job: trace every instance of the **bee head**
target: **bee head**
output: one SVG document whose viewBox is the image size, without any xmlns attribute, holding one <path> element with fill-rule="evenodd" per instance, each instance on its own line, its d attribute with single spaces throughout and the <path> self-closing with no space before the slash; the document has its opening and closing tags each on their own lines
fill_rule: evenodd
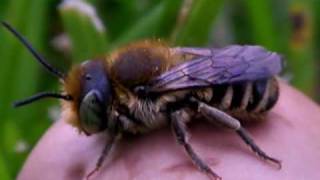
<svg viewBox="0 0 320 180">
<path fill-rule="evenodd" d="M 35 101 L 45 98 L 58 98 L 63 100 L 62 117 L 78 128 L 79 130 L 84 132 L 88 135 L 99 132 L 107 128 L 107 113 L 112 96 L 110 83 L 103 62 L 99 60 L 94 60 L 88 61 L 78 66 L 74 66 L 70 72 L 66 75 L 62 72 L 50 65 L 43 56 L 36 51 L 28 41 L 6 22 L 1 22 L 3 26 L 15 36 L 31 53 L 40 64 L 51 73 L 60 79 L 64 87 L 64 92 L 62 93 L 42 92 L 23 100 L 17 101 L 14 103 L 14 107 L 18 107 L 29 104 Z"/>
<path fill-rule="evenodd" d="M 80 127 L 86 134 L 90 134 L 99 132 L 103 130 L 107 127 L 107 109 L 109 109 L 108 105 L 111 103 L 112 96 L 111 87 L 107 74 L 104 67 L 103 61 L 97 60 L 91 60 L 85 62 L 80 65 L 81 70 L 80 77 L 80 82 L 78 108 L 79 123 Z"/>
</svg>

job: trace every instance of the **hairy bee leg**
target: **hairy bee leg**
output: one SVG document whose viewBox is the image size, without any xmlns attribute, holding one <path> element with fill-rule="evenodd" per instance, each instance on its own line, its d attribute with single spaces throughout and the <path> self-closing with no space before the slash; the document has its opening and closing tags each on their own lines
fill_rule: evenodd
<svg viewBox="0 0 320 180">
<path fill-rule="evenodd" d="M 183 111 L 177 111 L 171 114 L 171 124 L 173 131 L 174 134 L 179 144 L 184 146 L 185 150 L 191 159 L 194 164 L 202 171 L 206 173 L 209 177 L 216 180 L 221 179 L 217 174 L 213 172 L 209 166 L 196 154 L 191 146 L 188 142 L 188 134 L 185 123 L 187 120 L 186 113 Z"/>
<path fill-rule="evenodd" d="M 239 121 L 226 113 L 208 105 L 202 102 L 198 101 L 198 111 L 203 115 L 210 121 L 212 122 L 216 121 L 220 123 L 231 129 L 235 130 L 237 133 L 241 138 L 258 156 L 263 159 L 274 163 L 280 168 L 281 168 L 281 161 L 271 157 L 265 153 L 262 149 L 258 147 L 247 131 L 242 127 Z"/>
<path fill-rule="evenodd" d="M 119 120 L 121 124 L 123 129 L 127 131 L 134 132 L 137 130 L 137 124 L 132 120 L 126 116 L 124 115 L 119 115 L 118 120 Z"/>
<path fill-rule="evenodd" d="M 106 138 L 108 139 L 105 146 L 104 147 L 104 148 L 96 164 L 96 167 L 91 171 L 90 172 L 86 177 L 87 180 L 89 180 L 90 177 L 97 172 L 101 168 L 103 163 L 105 159 L 109 153 L 111 149 L 114 145 L 116 141 L 118 138 L 117 136 L 113 135 L 111 135 L 110 138 Z"/>
</svg>

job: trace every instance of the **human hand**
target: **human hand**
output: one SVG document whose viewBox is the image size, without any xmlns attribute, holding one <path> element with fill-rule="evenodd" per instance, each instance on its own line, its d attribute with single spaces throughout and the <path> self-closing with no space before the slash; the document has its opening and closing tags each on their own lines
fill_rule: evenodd
<svg viewBox="0 0 320 180">
<path fill-rule="evenodd" d="M 191 137 L 190 142 L 197 154 L 220 176 L 225 180 L 243 179 L 247 180 L 254 179 L 265 180 L 288 179 L 292 180 L 311 179 L 320 179 L 320 124 L 320 107 L 314 103 L 299 92 L 285 84 L 280 83 L 280 97 L 278 103 L 268 115 L 267 120 L 245 127 L 250 133 L 260 147 L 269 155 L 282 160 L 282 169 L 278 170 L 271 164 L 260 160 L 242 141 L 234 132 L 203 123 L 193 123 L 189 125 Z M 177 145 L 169 127 L 139 136 L 122 139 L 107 158 L 102 167 L 91 179 L 189 179 L 209 179 L 206 175 L 202 173 L 193 165 L 181 146 Z M 19 180 L 38 179 L 84 179 L 89 172 L 94 169 L 97 160 L 105 144 L 105 133 L 88 137 L 78 134 L 76 130 L 62 120 L 58 120 L 47 132 L 39 142 L 30 155 L 18 177 Z"/>
</svg>

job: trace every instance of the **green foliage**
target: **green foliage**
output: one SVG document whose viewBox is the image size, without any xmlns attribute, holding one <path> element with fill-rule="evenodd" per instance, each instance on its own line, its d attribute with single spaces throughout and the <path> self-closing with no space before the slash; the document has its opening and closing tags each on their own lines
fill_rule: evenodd
<svg viewBox="0 0 320 180">
<path fill-rule="evenodd" d="M 61 4 L 59 9 L 63 22 L 63 24 L 71 40 L 72 44 L 73 51 L 72 52 L 73 58 L 76 62 L 80 62 L 89 58 L 96 56 L 105 52 L 107 48 L 107 41 L 106 37 L 105 30 L 102 23 L 98 17 L 93 12 L 93 7 L 88 4 L 82 3 L 82 9 L 75 5 L 69 3 Z M 86 8 L 86 10 L 83 9 Z"/>
<path fill-rule="evenodd" d="M 44 109 L 37 105 L 16 111 L 11 108 L 11 101 L 16 98 L 27 96 L 35 92 L 38 86 L 39 74 L 38 65 L 32 58 L 28 52 L 9 34 L 1 28 L 0 59 L 1 59 L 0 78 L 1 87 L 0 90 L 1 103 L 0 107 L 1 115 L 1 124 L 0 128 L 1 136 L 0 144 L 1 148 L 1 160 L 5 161 L 6 170 L 0 170 L 2 172 L 6 172 L 3 177 L 14 177 L 24 160 L 27 154 L 27 152 L 16 153 L 16 147 L 19 142 L 27 142 L 30 144 L 34 144 L 45 127 L 49 126 L 47 121 L 42 120 L 36 122 L 36 118 L 41 119 L 38 114 L 44 114 Z M 36 0 L 31 2 L 20 0 L 8 2 L 7 8 L 3 15 L 4 19 L 15 25 L 37 48 L 41 49 L 41 40 L 43 37 L 43 29 L 46 25 L 45 20 L 46 16 L 46 1 Z M 35 128 L 31 132 L 29 128 Z M 30 27 L 28 23 L 33 24 Z"/>
<path fill-rule="evenodd" d="M 272 1 L 266 0 L 258 0 L 260 1 L 252 0 L 244 0 L 245 9 L 244 9 L 248 14 L 248 18 L 253 35 L 253 38 L 257 44 L 260 44 L 270 49 L 276 50 L 279 48 L 275 47 L 279 44 L 277 42 L 278 38 L 275 32 L 275 28 L 272 16 Z"/>
<path fill-rule="evenodd" d="M 111 47 L 114 48 L 134 40 L 144 39 L 149 38 L 159 38 L 166 39 L 170 34 L 174 26 L 181 2 L 180 0 L 174 1 L 168 0 L 164 0 L 158 4 L 150 10 L 143 16 L 137 20 L 137 22 L 121 35 L 115 41 Z"/>
<path fill-rule="evenodd" d="M 211 42 L 219 29 L 225 30 L 224 35 L 218 39 L 231 39 L 232 43 L 249 44 L 260 44 L 272 50 L 278 51 L 286 57 L 288 66 L 286 73 L 292 76 L 292 83 L 310 96 L 315 97 L 316 88 L 319 84 L 319 79 L 316 75 L 316 68 L 319 63 L 315 60 L 320 58 L 320 34 L 320 5 L 315 1 L 303 1 L 293 0 L 289 1 L 265 0 L 241 0 L 237 1 L 211 0 L 148 0 L 137 1 L 127 0 L 94 0 L 82 1 L 88 9 L 80 8 L 76 5 L 67 5 L 59 0 L 18 0 L 12 1 L 4 0 L 0 7 L 0 19 L 9 22 L 31 42 L 35 48 L 44 54 L 57 67 L 63 67 L 70 64 L 70 62 L 77 63 L 90 58 L 104 54 L 124 44 L 137 40 L 149 38 L 158 38 L 168 41 L 173 45 L 188 46 L 209 46 L 220 42 Z M 14 179 L 31 149 L 50 124 L 48 116 L 49 108 L 58 105 L 58 101 L 50 101 L 38 102 L 30 106 L 19 109 L 13 109 L 10 104 L 13 100 L 25 97 L 42 90 L 51 89 L 58 90 L 58 81 L 46 73 L 27 51 L 12 35 L 0 27 L 0 102 L 1 123 L 0 130 L 0 179 Z M 61 40 L 57 40 L 59 49 L 52 46 L 53 39 L 64 32 L 67 36 L 67 45 L 61 45 Z M 17 147 L 25 142 L 30 148 L 23 152 L 17 152 Z M 302 16 L 300 26 L 295 18 L 297 14 Z M 221 22 L 221 16 L 225 22 L 221 26 L 217 21 L 217 17 Z M 180 7 L 186 8 L 183 12 Z"/>
<path fill-rule="evenodd" d="M 176 32 L 176 36 L 174 40 L 175 44 L 179 45 L 192 46 L 200 46 L 207 45 L 209 41 L 209 36 L 211 35 L 213 22 L 214 22 L 215 18 L 222 8 L 223 0 L 218 0 L 214 1 L 210 0 L 199 0 L 192 3 L 188 14 L 186 15 L 185 20 L 180 26 L 177 26 Z"/>
</svg>

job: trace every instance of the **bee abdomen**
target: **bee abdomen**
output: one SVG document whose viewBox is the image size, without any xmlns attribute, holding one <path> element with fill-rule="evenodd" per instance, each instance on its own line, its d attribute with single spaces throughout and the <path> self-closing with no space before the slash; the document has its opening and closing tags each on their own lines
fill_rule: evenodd
<svg viewBox="0 0 320 180">
<path fill-rule="evenodd" d="M 210 88 L 208 88 L 201 90 L 197 93 L 198 98 L 206 102 L 211 105 L 229 113 L 233 115 L 241 117 L 241 119 L 245 119 L 247 115 L 253 117 L 258 116 L 271 109 L 275 104 L 278 98 L 279 93 L 277 80 L 273 76 L 272 78 L 253 81 L 254 82 L 244 82 L 232 84 L 215 85 Z"/>
<path fill-rule="evenodd" d="M 247 105 L 246 110 L 249 112 L 255 112 L 259 113 L 260 112 L 264 112 L 270 110 L 275 104 L 278 98 L 279 94 L 278 84 L 276 79 L 273 76 L 273 78 L 256 81 L 253 83 L 251 96 L 249 100 L 248 107 Z"/>
</svg>

